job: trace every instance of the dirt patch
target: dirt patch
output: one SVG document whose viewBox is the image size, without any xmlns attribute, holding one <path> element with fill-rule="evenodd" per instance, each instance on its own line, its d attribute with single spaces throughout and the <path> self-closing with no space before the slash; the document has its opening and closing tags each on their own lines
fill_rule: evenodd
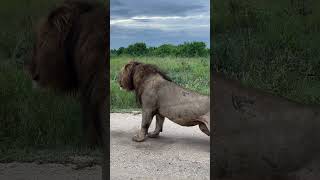
<svg viewBox="0 0 320 180">
<path fill-rule="evenodd" d="M 12 163 L 0 164 L 0 179 L 21 180 L 37 179 L 56 180 L 56 179 L 63 180 L 101 180 L 101 167 L 97 165 L 89 166 L 84 168 L 78 169 L 78 164 L 56 164 L 52 163 L 48 164 L 30 163 L 24 163 L 14 162 Z"/>
</svg>

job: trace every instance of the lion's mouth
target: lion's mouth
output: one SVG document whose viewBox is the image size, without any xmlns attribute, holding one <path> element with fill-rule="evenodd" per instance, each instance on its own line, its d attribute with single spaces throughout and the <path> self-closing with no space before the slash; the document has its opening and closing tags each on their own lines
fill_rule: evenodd
<svg viewBox="0 0 320 180">
<path fill-rule="evenodd" d="M 32 83 L 32 89 L 39 89 L 39 85 L 38 85 L 37 81 L 33 80 Z"/>
<path fill-rule="evenodd" d="M 118 80 L 118 85 L 119 83 L 120 90 L 124 90 L 123 86 L 122 85 L 121 80 Z"/>
<path fill-rule="evenodd" d="M 119 84 L 120 90 L 124 90 L 123 86 L 120 84 L 122 83 Z"/>
</svg>

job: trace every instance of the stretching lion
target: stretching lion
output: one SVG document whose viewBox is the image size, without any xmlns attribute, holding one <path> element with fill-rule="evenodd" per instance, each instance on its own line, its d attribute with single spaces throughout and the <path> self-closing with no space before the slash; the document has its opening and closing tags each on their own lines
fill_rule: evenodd
<svg viewBox="0 0 320 180">
<path fill-rule="evenodd" d="M 39 24 L 36 29 L 36 39 L 31 60 L 26 63 L 26 67 L 34 83 L 41 87 L 57 89 L 62 92 L 71 92 L 78 91 L 80 96 L 83 116 L 83 127 L 85 142 L 90 145 L 95 145 L 100 142 L 105 135 L 101 135 L 107 131 L 105 129 L 102 133 L 103 123 L 106 123 L 107 113 L 108 72 L 107 63 L 109 56 L 108 21 L 108 11 L 104 5 L 99 3 L 80 1 L 66 1 L 49 13 Z"/>
<path fill-rule="evenodd" d="M 281 179 L 311 179 L 307 177 L 302 177 L 298 178 L 296 173 L 307 167 L 310 168 L 314 164 L 318 164 L 318 175 L 319 175 L 320 135 L 319 131 L 320 127 L 320 106 L 305 105 L 266 93 L 259 90 L 242 86 L 239 82 L 226 78 L 223 74 L 214 72 L 212 77 L 213 89 L 213 102 L 212 110 L 214 121 L 216 127 L 214 136 L 212 152 L 215 154 L 213 169 L 215 173 L 213 174 L 214 178 L 236 178 L 250 179 L 247 177 L 260 177 L 258 179 L 262 179 L 262 177 L 272 177 L 271 179 L 282 177 Z"/>
<path fill-rule="evenodd" d="M 209 96 L 204 96 L 186 89 L 172 82 L 171 79 L 155 66 L 134 61 L 131 61 L 123 67 L 119 75 L 119 83 L 121 87 L 129 91 L 135 91 L 136 97 L 139 103 L 142 107 L 142 120 L 141 129 L 139 133 L 133 137 L 133 140 L 139 142 L 144 141 L 147 135 L 152 138 L 157 137 L 162 130 L 165 117 L 182 126 L 192 126 L 199 125 L 200 130 L 204 133 L 210 136 L 210 101 Z M 148 134 L 148 129 L 154 116 L 156 116 L 156 126 L 154 131 Z"/>
</svg>

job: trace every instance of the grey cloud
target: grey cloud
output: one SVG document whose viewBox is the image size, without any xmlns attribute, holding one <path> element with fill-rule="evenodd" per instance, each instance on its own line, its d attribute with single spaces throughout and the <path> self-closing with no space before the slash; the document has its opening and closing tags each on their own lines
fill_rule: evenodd
<svg viewBox="0 0 320 180">
<path fill-rule="evenodd" d="M 111 0 L 111 18 L 127 17 L 140 16 L 147 16 L 151 15 L 156 16 L 169 16 L 173 15 L 178 16 L 183 16 L 191 12 L 207 11 L 209 4 L 209 0 L 203 0 L 199 1 L 189 0 L 178 1 L 166 0 L 159 0 L 155 1 L 151 0 Z"/>
<path fill-rule="evenodd" d="M 138 16 L 145 16 L 145 19 L 136 19 L 127 24 L 125 22 L 121 24 L 112 24 L 110 37 L 111 39 L 111 48 L 127 47 L 130 44 L 138 42 L 144 42 L 149 46 L 158 46 L 165 43 L 176 44 L 180 44 L 187 41 L 203 41 L 209 46 L 210 42 L 209 26 L 200 26 L 203 25 L 209 25 L 209 18 L 190 20 L 166 20 L 148 19 L 148 17 L 161 16 L 178 16 L 182 17 L 202 15 L 209 16 L 209 0 L 156 0 L 158 1 L 150 0 L 111 0 L 111 20 L 123 20 Z M 159 28 L 163 25 L 170 28 L 170 31 Z M 141 25 L 142 27 L 137 28 L 133 25 Z M 194 25 L 194 28 L 190 28 L 190 25 Z M 183 28 L 185 24 L 187 28 Z M 136 22 L 138 24 L 131 24 Z"/>
</svg>

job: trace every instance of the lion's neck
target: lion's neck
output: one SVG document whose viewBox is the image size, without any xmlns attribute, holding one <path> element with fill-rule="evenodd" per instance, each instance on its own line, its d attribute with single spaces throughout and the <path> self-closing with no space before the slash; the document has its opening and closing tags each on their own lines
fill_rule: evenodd
<svg viewBox="0 0 320 180">
<path fill-rule="evenodd" d="M 157 86 L 160 86 L 163 82 L 167 82 L 161 75 L 157 74 L 151 74 L 148 76 L 144 76 L 144 77 L 139 76 L 135 78 L 134 78 L 133 82 L 134 86 L 134 90 L 136 95 L 137 100 L 141 105 L 141 96 L 145 90 L 148 85 L 149 87 L 149 83 L 152 83 L 152 88 L 157 88 Z"/>
</svg>

